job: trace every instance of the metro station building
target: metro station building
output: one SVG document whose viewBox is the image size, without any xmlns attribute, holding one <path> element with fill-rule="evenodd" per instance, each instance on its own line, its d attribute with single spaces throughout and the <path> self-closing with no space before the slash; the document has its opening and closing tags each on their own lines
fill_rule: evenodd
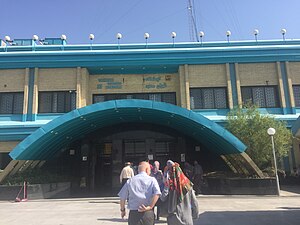
<svg viewBox="0 0 300 225">
<path fill-rule="evenodd" d="M 136 163 L 147 158 L 160 161 L 162 166 L 168 158 L 183 163 L 198 160 L 206 171 L 224 170 L 237 161 L 245 162 L 245 169 L 250 161 L 244 154 L 247 147 L 233 135 L 224 128 L 227 112 L 249 100 L 258 105 L 261 114 L 269 114 L 280 120 L 286 121 L 296 138 L 300 136 L 300 123 L 298 119 L 300 111 L 300 41 L 296 40 L 190 43 L 153 44 L 71 45 L 58 38 L 47 38 L 43 45 L 38 45 L 31 40 L 16 39 L 7 45 L 3 42 L 0 48 L 0 169 L 4 170 L 0 176 L 0 180 L 15 173 L 20 169 L 33 168 L 49 164 L 60 167 L 62 171 L 78 179 L 78 186 L 83 180 L 90 189 L 119 188 L 119 174 L 125 161 Z M 299 139 L 295 138 L 288 157 L 283 160 L 282 168 L 289 172 L 300 164 Z"/>
</svg>

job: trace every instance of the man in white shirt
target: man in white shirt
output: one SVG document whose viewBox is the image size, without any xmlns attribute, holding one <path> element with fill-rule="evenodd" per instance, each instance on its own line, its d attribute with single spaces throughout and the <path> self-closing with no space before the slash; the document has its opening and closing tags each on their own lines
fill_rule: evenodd
<svg viewBox="0 0 300 225">
<path fill-rule="evenodd" d="M 127 162 L 126 161 L 125 166 L 122 170 L 120 176 L 120 183 L 122 184 L 122 188 L 123 186 L 127 181 L 129 179 L 134 176 L 134 172 L 132 168 L 130 167 L 131 163 L 130 162 Z"/>
<path fill-rule="evenodd" d="M 126 214 L 125 203 L 128 199 L 128 209 L 130 210 L 128 218 L 128 225 L 154 225 L 154 218 L 155 218 L 153 209 L 161 193 L 157 180 L 153 177 L 150 176 L 151 171 L 149 163 L 145 162 L 140 162 L 138 169 L 140 173 L 127 181 L 119 193 L 120 200 L 120 204 L 121 216 L 123 219 Z"/>
</svg>

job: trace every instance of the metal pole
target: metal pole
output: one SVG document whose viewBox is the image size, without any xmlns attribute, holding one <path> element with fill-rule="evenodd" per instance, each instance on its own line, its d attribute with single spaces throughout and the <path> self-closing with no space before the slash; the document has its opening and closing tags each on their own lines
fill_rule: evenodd
<svg viewBox="0 0 300 225">
<path fill-rule="evenodd" d="M 277 191 L 279 197 L 280 195 L 280 191 L 279 180 L 277 170 L 277 166 L 275 152 L 274 139 L 273 135 L 271 135 L 272 145 L 273 157 L 274 161 L 275 173 L 276 179 Z"/>
</svg>

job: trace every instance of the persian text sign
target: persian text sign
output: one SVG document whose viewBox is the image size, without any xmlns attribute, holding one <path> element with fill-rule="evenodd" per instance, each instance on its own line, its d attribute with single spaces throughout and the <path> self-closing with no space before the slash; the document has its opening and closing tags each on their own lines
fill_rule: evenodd
<svg viewBox="0 0 300 225">
<path fill-rule="evenodd" d="M 122 89 L 122 82 L 118 81 L 114 81 L 116 80 L 113 78 L 100 78 L 96 80 L 100 83 L 97 84 L 97 89 Z"/>
<path fill-rule="evenodd" d="M 167 87 L 167 83 L 162 81 L 161 80 L 161 76 L 148 76 L 150 77 L 145 77 L 144 80 L 144 87 L 147 89 L 163 89 Z"/>
</svg>

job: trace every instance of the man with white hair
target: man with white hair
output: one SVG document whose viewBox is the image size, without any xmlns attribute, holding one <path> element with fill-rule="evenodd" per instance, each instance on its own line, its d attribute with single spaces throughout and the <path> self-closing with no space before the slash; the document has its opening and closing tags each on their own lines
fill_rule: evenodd
<svg viewBox="0 0 300 225">
<path fill-rule="evenodd" d="M 130 211 L 129 210 L 128 225 L 153 225 L 155 220 L 154 219 L 155 217 L 153 209 L 161 193 L 157 180 L 153 177 L 150 176 L 151 172 L 149 163 L 143 161 L 140 163 L 138 168 L 139 174 L 133 177 L 127 181 L 119 193 L 120 203 L 121 217 L 124 218 L 126 214 L 125 203 L 128 198 L 128 205 L 127 207 Z"/>
</svg>

